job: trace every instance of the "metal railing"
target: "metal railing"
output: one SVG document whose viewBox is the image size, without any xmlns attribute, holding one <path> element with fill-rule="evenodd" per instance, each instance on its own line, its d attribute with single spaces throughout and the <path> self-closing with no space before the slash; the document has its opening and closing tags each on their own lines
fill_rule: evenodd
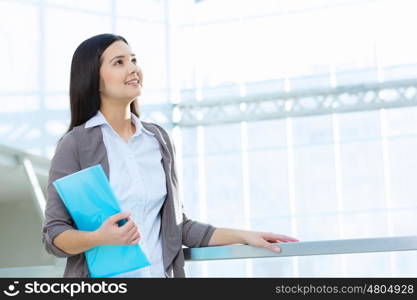
<svg viewBox="0 0 417 300">
<path fill-rule="evenodd" d="M 245 245 L 236 245 L 196 248 L 185 248 L 184 251 L 185 260 L 190 261 L 219 260 L 230 259 L 264 258 L 267 257 L 286 257 L 297 256 L 320 255 L 338 254 L 359 253 L 380 252 L 417 250 L 417 236 L 406 236 L 402 237 L 371 238 L 355 239 L 333 240 L 314 241 L 282 243 L 276 243 L 275 245 L 281 248 L 281 252 L 277 253 L 267 249 Z"/>
</svg>

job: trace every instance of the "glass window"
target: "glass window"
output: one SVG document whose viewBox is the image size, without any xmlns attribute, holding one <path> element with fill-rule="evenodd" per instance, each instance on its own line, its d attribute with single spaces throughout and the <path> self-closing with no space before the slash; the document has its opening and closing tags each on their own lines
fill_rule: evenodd
<svg viewBox="0 0 417 300">
<path fill-rule="evenodd" d="M 339 124 L 339 134 L 341 143 L 343 144 L 350 141 L 371 140 L 380 140 L 381 138 L 380 118 L 379 111 L 367 111 L 363 112 L 359 112 L 338 114 L 336 117 Z"/>
<path fill-rule="evenodd" d="M 185 127 L 181 129 L 182 139 L 182 149 L 184 157 L 193 156 L 191 155 L 196 155 L 198 150 L 197 145 L 197 128 L 195 127 Z"/>
<path fill-rule="evenodd" d="M 268 217 L 290 215 L 290 207 L 288 191 L 288 159 L 286 150 L 272 151 L 256 151 L 248 153 L 249 166 L 248 167 L 250 199 L 250 217 L 263 218 Z"/>
<path fill-rule="evenodd" d="M 411 38 L 414 34 L 414 29 L 417 25 L 417 21 L 414 16 L 415 2 L 411 0 L 401 0 L 399 1 L 383 1 L 379 11 L 381 22 L 378 22 L 378 29 L 376 33 L 377 41 L 378 60 L 383 67 L 395 65 L 408 64 L 417 62 L 417 43 L 415 39 Z M 392 22 L 386 22 L 389 18 Z"/>
<path fill-rule="evenodd" d="M 297 213 L 308 214 L 322 212 L 337 211 L 336 174 L 333 145 L 329 146 L 311 146 L 298 148 L 294 149 L 294 169 L 295 191 L 295 205 Z"/>
<path fill-rule="evenodd" d="M 129 19 L 118 19 L 116 26 L 116 33 L 121 35 L 126 38 L 133 51 L 136 55 L 138 60 L 138 65 L 141 67 L 144 74 L 144 94 L 146 90 L 153 91 L 166 90 L 167 86 L 167 71 L 166 66 L 167 62 L 166 33 L 164 24 L 142 22 Z M 162 94 L 160 100 L 155 102 L 167 102 L 167 94 Z"/>
<path fill-rule="evenodd" d="M 187 217 L 191 219 L 200 220 L 200 212 L 199 191 L 201 188 L 199 185 L 199 178 L 198 161 L 196 157 L 189 157 L 187 158 L 183 158 L 183 170 L 182 168 L 183 176 L 183 199 L 184 207 Z"/>
<path fill-rule="evenodd" d="M 299 277 L 333 277 L 335 276 L 340 277 L 341 271 L 340 257 L 335 255 L 321 255 L 319 256 L 300 256 L 298 259 L 298 271 Z"/>
<path fill-rule="evenodd" d="M 1 92 L 20 92 L 35 91 L 38 89 L 39 71 L 39 31 L 38 10 L 36 6 L 20 3 L 7 1 L 7 2 L 2 1 L 0 4 L 1 19 L 0 24 L 0 37 L 2 41 L 2 47 L 0 47 L 0 54 L 2 58 L 2 71 L 0 72 Z"/>
<path fill-rule="evenodd" d="M 48 110 L 60 110 L 62 111 L 69 116 L 70 114 L 70 103 L 69 94 L 63 93 L 64 94 L 59 94 L 47 95 L 45 98 L 44 105 L 45 103 L 45 108 Z"/>
<path fill-rule="evenodd" d="M 246 277 L 246 270 L 245 259 L 241 259 L 237 260 L 214 260 L 207 263 L 207 267 L 208 273 L 210 277 L 224 277 L 228 278 L 233 277 Z"/>
<path fill-rule="evenodd" d="M 50 8 L 46 13 L 45 27 L 47 36 L 45 49 L 46 87 L 48 91 L 58 91 L 56 90 L 67 91 L 69 88 L 70 72 L 72 57 L 77 47 L 85 40 L 95 35 L 111 31 L 111 21 L 110 17 L 106 17 L 82 13 Z M 71 24 L 71 30 L 65 30 L 65 38 L 63 38 L 64 29 L 68 27 L 68 24 Z"/>
<path fill-rule="evenodd" d="M 58 5 L 68 8 L 83 9 L 91 11 L 102 12 L 109 13 L 111 9 L 111 1 L 109 0 L 87 0 L 89 1 L 81 0 L 45 0 L 46 5 L 47 4 Z M 120 0 L 119 0 L 115 2 L 120 2 Z M 136 1 L 131 1 L 134 2 Z"/>
<path fill-rule="evenodd" d="M 206 171 L 206 184 L 207 213 L 208 221 L 218 226 L 235 218 L 241 219 L 244 215 L 243 191 L 242 186 L 242 170 L 241 161 L 242 159 L 240 153 L 232 153 L 230 154 L 208 155 L 205 157 Z M 240 227 L 244 225 L 244 222 L 239 222 Z"/>
<path fill-rule="evenodd" d="M 33 113 L 40 108 L 39 101 L 39 97 L 35 96 L 31 96 L 19 95 L 18 96 L 12 95 L 7 95 L 5 96 L 0 96 L 0 111 L 1 115 L 0 120 L 3 121 L 10 121 L 14 119 L 18 119 L 22 116 L 25 116 L 30 121 L 29 112 Z M 14 115 L 8 114 L 10 113 L 14 113 Z"/>
<path fill-rule="evenodd" d="M 390 109 L 386 111 L 386 117 L 387 135 L 390 137 L 413 136 L 417 136 L 417 107 L 406 107 L 402 108 Z"/>
<path fill-rule="evenodd" d="M 414 172 L 417 168 L 417 156 L 414 154 L 417 153 L 417 137 L 410 137 L 412 138 L 393 139 L 388 142 L 390 169 L 391 192 L 390 199 L 392 207 L 416 207 L 415 196 L 417 193 L 417 187 L 414 176 Z"/>
<path fill-rule="evenodd" d="M 142 19 L 153 20 L 164 22 L 165 4 L 164 6 L 165 0 L 143 0 L 139 1 L 125 0 L 115 0 L 117 14 L 120 16 L 127 17 Z"/>
<path fill-rule="evenodd" d="M 223 124 L 219 125 L 208 126 L 204 127 L 205 147 L 205 154 L 219 153 L 230 152 L 241 152 L 241 131 L 240 124 Z"/>
<path fill-rule="evenodd" d="M 343 201 L 343 209 L 351 211 L 363 210 L 382 209 L 386 208 L 384 183 L 384 165 L 382 143 L 379 141 L 365 141 L 353 143 L 342 144 L 340 148 L 340 157 L 341 185 Z"/>
<path fill-rule="evenodd" d="M 292 120 L 293 128 L 293 142 L 294 146 L 302 145 L 325 144 L 333 144 L 333 121 L 331 115 L 325 115 L 323 116 L 316 116 L 310 117 L 296 118 Z"/>
<path fill-rule="evenodd" d="M 362 253 L 360 254 L 349 254 L 345 255 L 346 259 L 346 277 L 392 277 L 392 274 L 390 266 L 390 258 L 389 253 Z"/>
</svg>

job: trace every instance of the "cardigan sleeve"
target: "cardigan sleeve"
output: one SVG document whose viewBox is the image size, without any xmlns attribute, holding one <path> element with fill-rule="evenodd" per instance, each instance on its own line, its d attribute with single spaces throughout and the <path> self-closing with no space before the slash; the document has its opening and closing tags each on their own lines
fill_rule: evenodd
<svg viewBox="0 0 417 300">
<path fill-rule="evenodd" d="M 42 232 L 42 241 L 47 252 L 58 257 L 69 257 L 74 256 L 63 251 L 54 245 L 54 239 L 61 233 L 67 230 L 77 229 L 72 218 L 68 212 L 64 204 L 52 183 L 56 180 L 60 178 L 78 171 L 81 169 L 80 167 L 78 154 L 76 140 L 71 133 L 67 133 L 58 144 L 50 166 L 47 190 L 47 200 Z"/>
<path fill-rule="evenodd" d="M 182 237 L 183 245 L 193 248 L 196 247 L 207 247 L 210 240 L 213 234 L 216 229 L 214 226 L 189 219 L 187 217 L 183 212 L 183 226 Z"/>
</svg>

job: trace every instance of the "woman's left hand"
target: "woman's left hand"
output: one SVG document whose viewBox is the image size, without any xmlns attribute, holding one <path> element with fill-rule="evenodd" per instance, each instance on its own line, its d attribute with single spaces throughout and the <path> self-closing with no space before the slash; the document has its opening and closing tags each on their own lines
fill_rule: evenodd
<svg viewBox="0 0 417 300">
<path fill-rule="evenodd" d="M 275 252 L 280 253 L 281 249 L 272 243 L 298 242 L 299 240 L 288 236 L 279 234 L 264 232 L 244 231 L 242 236 L 246 244 L 253 246 L 266 248 L 270 250 Z"/>
</svg>

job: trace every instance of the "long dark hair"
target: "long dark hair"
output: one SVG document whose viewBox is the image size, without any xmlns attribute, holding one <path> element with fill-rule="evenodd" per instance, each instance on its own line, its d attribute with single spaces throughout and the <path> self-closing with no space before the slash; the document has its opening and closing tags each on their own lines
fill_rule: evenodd
<svg viewBox="0 0 417 300">
<path fill-rule="evenodd" d="M 101 60 L 102 53 L 115 41 L 122 41 L 128 44 L 125 38 L 119 35 L 109 34 L 101 34 L 92 37 L 84 41 L 78 46 L 73 55 L 71 66 L 69 94 L 70 92 L 70 101 L 71 119 L 69 127 L 66 133 L 70 131 L 76 126 L 83 124 L 97 113 L 100 108 L 101 100 L 99 92 L 99 74 L 102 61 Z M 136 105 L 136 101 L 133 101 L 130 106 L 131 112 L 139 117 Z"/>
</svg>

